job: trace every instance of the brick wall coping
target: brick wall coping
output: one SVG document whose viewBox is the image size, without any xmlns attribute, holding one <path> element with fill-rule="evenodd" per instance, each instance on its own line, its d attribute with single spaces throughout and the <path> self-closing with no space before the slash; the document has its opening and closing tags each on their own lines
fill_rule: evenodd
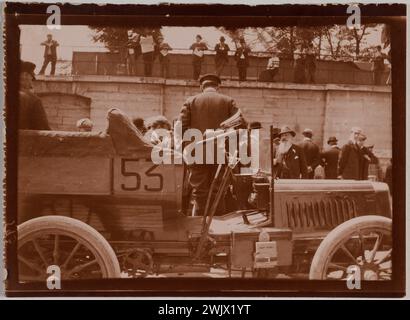
<svg viewBox="0 0 410 320">
<path fill-rule="evenodd" d="M 292 90 L 342 91 L 353 91 L 376 92 L 391 92 L 391 86 L 384 85 L 382 86 L 366 85 L 334 84 L 307 84 L 285 83 L 275 83 L 251 81 L 224 80 L 223 78 L 222 87 L 239 88 L 279 89 Z M 152 77 L 147 78 L 143 77 L 116 76 L 106 75 L 74 75 L 54 76 L 38 75 L 36 77 L 37 81 L 62 82 L 89 82 L 112 83 L 128 83 L 168 85 L 173 86 L 199 86 L 199 81 L 182 79 L 168 79 Z"/>
<path fill-rule="evenodd" d="M 78 98 L 84 100 L 89 106 L 91 103 L 92 99 L 88 97 L 81 95 L 73 93 L 65 93 L 54 91 L 50 91 L 48 92 L 36 92 L 36 95 L 41 96 L 39 97 L 46 96 L 70 96 Z"/>
</svg>

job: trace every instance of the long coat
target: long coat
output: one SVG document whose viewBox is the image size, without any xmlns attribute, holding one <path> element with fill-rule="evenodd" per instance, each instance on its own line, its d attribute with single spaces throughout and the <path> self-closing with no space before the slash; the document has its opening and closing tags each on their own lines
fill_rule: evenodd
<svg viewBox="0 0 410 320">
<path fill-rule="evenodd" d="M 309 178 L 313 178 L 315 168 L 320 164 L 320 150 L 319 148 L 313 141 L 309 140 L 305 140 L 299 144 L 303 151 L 304 152 L 307 166 L 309 166 L 314 170 L 309 174 Z"/>
<path fill-rule="evenodd" d="M 203 134 L 206 129 L 215 129 L 219 128 L 221 123 L 236 113 L 238 109 L 234 100 L 230 97 L 219 93 L 212 88 L 208 88 L 203 92 L 187 99 L 182 108 L 180 114 L 180 118 L 183 130 L 190 128 L 194 128 L 199 129 Z"/>
<path fill-rule="evenodd" d="M 250 49 L 249 47 L 245 45 L 244 47 L 238 47 L 235 53 L 235 57 L 237 64 L 238 67 L 242 66 L 243 67 L 248 67 L 249 65 L 249 57 Z M 240 57 L 243 55 L 243 58 Z"/>
<path fill-rule="evenodd" d="M 36 130 L 50 130 L 46 114 L 41 101 L 39 97 L 34 94 L 30 92 L 19 91 L 19 129 Z"/>
<path fill-rule="evenodd" d="M 358 180 L 362 179 L 362 175 L 363 173 L 362 169 L 363 157 L 362 153 L 357 145 L 350 141 L 343 146 L 340 153 L 338 173 L 345 179 L 351 179 Z"/>
<path fill-rule="evenodd" d="M 340 148 L 336 146 L 333 146 L 322 152 L 321 158 L 325 169 L 325 175 L 326 179 L 337 179 L 338 173 L 338 163 L 340 152 Z"/>
<path fill-rule="evenodd" d="M 276 176 L 283 179 L 294 179 L 307 178 L 307 168 L 305 156 L 303 151 L 298 145 L 292 144 L 292 145 L 286 154 L 282 155 L 282 158 L 278 153 L 278 149 L 275 148 L 274 157 L 278 162 L 275 167 L 276 171 Z"/>
</svg>

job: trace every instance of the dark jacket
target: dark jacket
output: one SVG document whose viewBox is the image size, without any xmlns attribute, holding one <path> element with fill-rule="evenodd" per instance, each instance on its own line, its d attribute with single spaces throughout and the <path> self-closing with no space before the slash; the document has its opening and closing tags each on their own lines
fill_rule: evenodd
<svg viewBox="0 0 410 320">
<path fill-rule="evenodd" d="M 389 164 L 387 168 L 386 169 L 384 180 L 384 182 L 388 184 L 390 192 L 391 195 L 393 190 L 392 168 L 392 164 Z"/>
<path fill-rule="evenodd" d="M 323 165 L 325 169 L 325 178 L 328 179 L 337 179 L 338 173 L 338 161 L 340 153 L 340 148 L 336 146 L 332 147 L 331 147 L 326 150 L 322 152 L 321 157 Z"/>
<path fill-rule="evenodd" d="M 208 88 L 203 92 L 195 96 L 188 98 L 181 109 L 180 118 L 183 130 L 190 128 L 195 128 L 203 132 L 207 129 L 216 129 L 220 127 L 220 123 L 232 116 L 238 111 L 235 101 L 230 97 L 219 93 L 211 88 Z"/>
<path fill-rule="evenodd" d="M 250 50 L 249 47 L 245 46 L 246 47 L 238 47 L 235 53 L 235 58 L 238 66 L 246 66 L 246 68 L 249 64 L 249 54 Z M 244 58 L 242 60 L 241 57 L 243 53 Z"/>
<path fill-rule="evenodd" d="M 383 53 L 381 53 L 377 52 L 373 60 L 373 70 L 376 71 L 383 71 L 385 67 L 384 62 L 384 61 L 387 57 L 388 56 Z"/>
<path fill-rule="evenodd" d="M 56 40 L 51 40 L 52 43 L 50 47 L 50 53 L 48 50 L 48 46 L 46 45 L 47 41 L 42 42 L 42 45 L 44 45 L 44 57 L 50 56 L 50 54 L 52 58 L 56 59 L 57 57 L 56 49 L 59 44 L 58 43 Z"/>
<path fill-rule="evenodd" d="M 307 166 L 311 166 L 313 170 L 320 164 L 320 152 L 319 148 L 313 141 L 309 140 L 304 140 L 304 141 L 299 144 L 299 145 L 302 149 L 304 152 Z"/>
<path fill-rule="evenodd" d="M 362 177 L 362 172 L 361 168 L 362 164 L 362 156 L 361 152 L 356 144 L 350 141 L 343 146 L 340 153 L 338 174 L 342 176 L 344 180 L 345 179 L 351 179 L 360 180 Z"/>
<path fill-rule="evenodd" d="M 194 53 L 195 50 L 199 50 L 203 51 L 208 50 L 208 48 L 205 42 L 201 41 L 202 42 L 195 42 L 190 46 L 190 50 L 194 51 L 192 53 L 193 60 L 194 62 L 198 60 L 203 60 L 204 58 L 203 54 L 201 57 L 195 54 Z"/>
<path fill-rule="evenodd" d="M 292 144 L 292 145 L 286 154 L 283 155 L 282 160 L 278 159 L 277 147 L 274 152 L 274 157 L 279 161 L 275 167 L 276 171 L 276 176 L 283 179 L 298 179 L 302 178 L 307 179 L 307 168 L 305 156 L 303 151 L 298 145 Z"/>
<path fill-rule="evenodd" d="M 36 130 L 50 130 L 46 114 L 41 101 L 36 95 L 30 92 L 19 91 L 19 129 Z"/>
<path fill-rule="evenodd" d="M 316 68 L 316 60 L 315 51 L 312 49 L 308 49 L 307 51 L 306 49 L 305 61 L 305 65 L 308 70 L 314 71 Z"/>
<path fill-rule="evenodd" d="M 215 57 L 215 63 L 217 64 L 220 62 L 228 62 L 228 57 L 229 47 L 228 45 L 224 43 L 221 49 L 221 43 L 217 43 L 219 44 L 216 44 L 215 48 L 214 48 L 216 52 Z"/>
<path fill-rule="evenodd" d="M 379 161 L 377 157 L 366 147 L 364 147 L 360 150 L 362 155 L 361 162 L 361 178 L 359 179 L 366 180 L 367 180 L 370 174 L 376 177 L 377 181 L 379 178 Z"/>
</svg>

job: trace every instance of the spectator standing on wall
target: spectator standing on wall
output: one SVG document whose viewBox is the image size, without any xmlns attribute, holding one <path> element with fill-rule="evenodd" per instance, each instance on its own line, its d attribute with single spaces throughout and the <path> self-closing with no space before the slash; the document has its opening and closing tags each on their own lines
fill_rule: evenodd
<svg viewBox="0 0 410 320">
<path fill-rule="evenodd" d="M 220 41 L 215 47 L 216 56 L 215 54 L 216 75 L 221 76 L 223 70 L 225 66 L 228 62 L 228 53 L 230 49 L 228 45 L 225 42 L 225 38 L 222 36 L 220 37 Z"/>
<path fill-rule="evenodd" d="M 51 68 L 50 75 L 54 75 L 55 73 L 55 69 L 57 58 L 57 46 L 59 46 L 59 43 L 55 40 L 53 40 L 52 36 L 53 35 L 49 34 L 47 36 L 47 40 L 41 43 L 41 45 L 45 47 L 44 50 L 44 61 L 41 69 L 39 73 L 41 75 L 45 74 L 45 70 L 50 62 L 51 62 Z"/>
<path fill-rule="evenodd" d="M 305 63 L 306 79 L 306 83 L 315 83 L 316 62 L 316 53 L 314 48 L 313 43 L 310 43 L 306 51 L 305 56 Z"/>
<path fill-rule="evenodd" d="M 201 35 L 198 34 L 196 37 L 196 42 L 193 43 L 190 48 L 192 51 L 192 55 L 193 61 L 192 59 L 193 67 L 193 79 L 197 81 L 201 73 L 201 69 L 204 58 L 204 51 L 209 49 L 208 48 L 206 44 L 203 40 Z"/>
<path fill-rule="evenodd" d="M 274 82 L 275 81 L 275 77 L 277 74 L 279 70 L 280 60 L 277 54 L 277 52 L 278 51 L 274 50 L 271 57 L 268 61 L 267 70 L 269 74 L 270 80 L 270 81 Z"/>
<path fill-rule="evenodd" d="M 388 63 L 387 65 L 389 72 L 388 77 L 386 81 L 386 85 L 390 85 L 391 83 L 391 67 L 392 69 L 391 62 L 391 50 L 389 50 L 386 57 Z"/>
<path fill-rule="evenodd" d="M 155 56 L 155 43 L 152 31 L 145 31 L 140 37 L 140 41 L 141 51 L 143 59 L 144 65 L 144 75 L 148 77 L 152 76 L 152 68 Z"/>
<path fill-rule="evenodd" d="M 297 83 L 305 83 L 305 64 L 304 53 L 301 46 L 299 44 L 294 52 L 293 58 L 294 76 L 294 82 Z"/>
<path fill-rule="evenodd" d="M 163 36 L 159 36 L 158 39 L 158 43 L 159 59 L 161 67 L 161 76 L 165 78 L 169 78 L 169 74 L 170 60 L 169 53 L 172 49 L 168 43 L 164 42 L 164 40 Z"/>
<path fill-rule="evenodd" d="M 376 85 L 380 85 L 381 83 L 381 78 L 384 71 L 385 66 L 384 65 L 384 60 L 388 57 L 382 52 L 382 48 L 379 44 L 376 48 L 376 51 L 374 55 L 372 68 L 373 70 L 374 84 Z"/>
<path fill-rule="evenodd" d="M 127 52 L 126 59 L 127 65 L 127 69 L 128 75 L 136 75 L 136 49 L 138 42 L 138 35 L 136 34 L 131 30 L 128 31 Z"/>
<path fill-rule="evenodd" d="M 239 81 L 246 81 L 247 73 L 247 69 L 249 65 L 249 60 L 248 62 L 249 57 L 250 49 L 247 45 L 243 36 L 240 39 L 239 45 L 236 51 L 235 56 L 236 59 L 239 76 Z"/>
</svg>

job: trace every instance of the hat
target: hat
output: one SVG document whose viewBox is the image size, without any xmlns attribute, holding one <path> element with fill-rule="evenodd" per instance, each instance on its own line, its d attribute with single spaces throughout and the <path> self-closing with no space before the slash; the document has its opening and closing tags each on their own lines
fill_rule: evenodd
<svg viewBox="0 0 410 320">
<path fill-rule="evenodd" d="M 249 129 L 261 129 L 262 127 L 261 123 L 259 122 L 251 122 L 249 125 Z"/>
<path fill-rule="evenodd" d="M 84 118 L 77 121 L 76 125 L 78 129 L 84 128 L 85 129 L 92 129 L 93 125 L 92 121 L 88 118 Z"/>
<path fill-rule="evenodd" d="M 332 137 L 329 137 L 327 142 L 328 144 L 333 143 L 337 143 L 338 141 L 336 137 L 334 136 L 330 136 Z"/>
<path fill-rule="evenodd" d="M 352 127 L 351 130 L 352 133 L 361 133 L 362 131 L 363 130 L 359 127 Z"/>
<path fill-rule="evenodd" d="M 221 79 L 215 74 L 206 74 L 201 77 L 200 77 L 199 81 L 201 85 L 205 82 L 210 81 L 208 82 L 213 82 L 219 85 L 220 83 L 221 85 Z"/>
<path fill-rule="evenodd" d="M 154 125 L 165 124 L 169 124 L 169 122 L 167 118 L 165 116 L 161 115 L 156 115 L 158 116 L 153 116 L 146 119 L 145 120 L 145 124 L 148 128 L 154 126 Z"/>
<path fill-rule="evenodd" d="M 35 75 L 34 71 L 36 67 L 36 65 L 34 63 L 26 61 L 21 61 L 20 66 L 21 74 L 22 72 L 26 72 L 29 73 L 32 77 L 34 81 L 35 79 Z"/>
<path fill-rule="evenodd" d="M 272 133 L 273 137 L 272 137 L 273 139 L 278 138 L 279 138 L 279 136 L 280 128 L 274 127 L 272 129 Z"/>
<path fill-rule="evenodd" d="M 225 41 L 225 37 L 223 36 L 221 36 L 220 39 L 220 41 Z"/>
<path fill-rule="evenodd" d="M 313 135 L 313 131 L 310 129 L 309 128 L 305 128 L 302 133 L 303 134 Z"/>
<path fill-rule="evenodd" d="M 360 132 L 358 136 L 359 141 L 360 140 L 364 140 L 363 141 L 367 139 L 367 136 L 365 134 Z"/>
<path fill-rule="evenodd" d="M 202 39 L 202 36 L 198 34 L 197 33 L 196 38 L 200 37 L 198 38 Z"/>
<path fill-rule="evenodd" d="M 280 130 L 280 132 L 278 134 L 279 137 L 284 134 L 287 133 L 291 133 L 291 134 L 294 138 L 296 134 L 289 126 L 283 126 Z"/>
</svg>

